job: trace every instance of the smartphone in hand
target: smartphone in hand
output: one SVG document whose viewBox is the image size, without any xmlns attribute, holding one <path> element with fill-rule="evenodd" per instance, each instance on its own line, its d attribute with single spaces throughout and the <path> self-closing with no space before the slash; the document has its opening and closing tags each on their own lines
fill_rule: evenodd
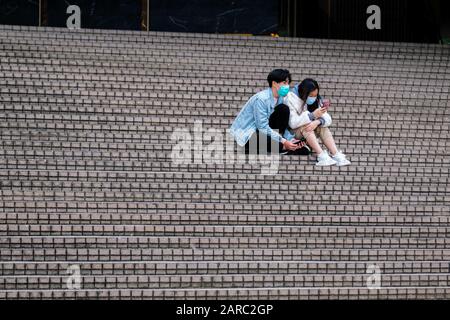
<svg viewBox="0 0 450 320">
<path fill-rule="evenodd" d="M 307 140 L 303 138 L 299 139 L 301 140 L 295 139 L 295 142 L 292 142 L 295 144 L 299 144 L 307 142 L 305 141 Z"/>
<path fill-rule="evenodd" d="M 329 99 L 323 99 L 322 102 L 322 108 L 328 109 L 329 108 L 331 104 Z"/>
</svg>

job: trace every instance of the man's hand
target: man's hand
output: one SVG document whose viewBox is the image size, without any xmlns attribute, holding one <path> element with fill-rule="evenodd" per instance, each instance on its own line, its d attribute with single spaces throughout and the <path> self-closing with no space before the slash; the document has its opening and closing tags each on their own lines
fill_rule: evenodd
<svg viewBox="0 0 450 320">
<path fill-rule="evenodd" d="M 321 117 L 327 112 L 327 108 L 321 107 L 319 108 L 317 108 L 313 113 L 313 114 L 316 120 L 317 119 Z"/>
<path fill-rule="evenodd" d="M 313 131 L 322 123 L 318 120 L 314 120 L 305 127 L 305 133 L 306 131 L 308 133 Z"/>
<path fill-rule="evenodd" d="M 285 140 L 285 142 L 283 144 L 283 149 L 286 150 L 294 151 L 303 147 L 304 146 L 304 142 L 298 143 L 301 141 L 299 140 L 292 139 L 291 141 Z"/>
</svg>

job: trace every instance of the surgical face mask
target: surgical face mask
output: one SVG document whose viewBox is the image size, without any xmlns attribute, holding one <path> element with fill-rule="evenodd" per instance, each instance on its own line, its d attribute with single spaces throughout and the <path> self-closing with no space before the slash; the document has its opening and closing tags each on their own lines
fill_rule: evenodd
<svg viewBox="0 0 450 320">
<path fill-rule="evenodd" d="M 306 101 L 307 106 L 308 105 L 311 105 L 316 101 L 317 97 L 308 97 Z"/>
<path fill-rule="evenodd" d="M 287 95 L 288 94 L 290 89 L 289 85 L 282 85 L 278 90 L 278 92 L 279 96 L 283 97 Z"/>
</svg>

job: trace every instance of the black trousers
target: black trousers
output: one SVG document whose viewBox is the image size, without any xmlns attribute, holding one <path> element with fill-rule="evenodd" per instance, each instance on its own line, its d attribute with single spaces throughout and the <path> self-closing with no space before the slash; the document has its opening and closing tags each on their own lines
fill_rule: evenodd
<svg viewBox="0 0 450 320">
<path fill-rule="evenodd" d="M 290 112 L 289 107 L 283 104 L 279 104 L 274 108 L 274 112 L 270 115 L 269 120 L 269 127 L 274 130 L 278 130 L 281 135 L 283 135 L 289 124 L 289 118 Z M 256 141 L 257 154 L 270 154 L 271 152 L 273 142 L 270 136 L 261 134 L 256 130 L 245 145 L 245 154 L 253 153 L 254 150 L 250 150 L 250 141 L 252 141 L 252 145 L 254 145 Z M 260 139 L 266 139 L 267 144 L 262 144 L 266 150 L 260 150 Z M 278 150 L 274 150 L 274 152 L 281 152 L 283 148 L 283 144 L 278 143 Z"/>
</svg>

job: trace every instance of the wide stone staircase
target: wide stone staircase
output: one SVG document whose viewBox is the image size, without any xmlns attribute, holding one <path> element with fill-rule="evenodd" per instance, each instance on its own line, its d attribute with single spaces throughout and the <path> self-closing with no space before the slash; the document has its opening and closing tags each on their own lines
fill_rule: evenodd
<svg viewBox="0 0 450 320">
<path fill-rule="evenodd" d="M 417 44 L 174 33 L 24 27 L 2 25 L 0 35 L 0 299 L 344 299 L 407 298 L 450 299 L 450 131 L 450 46 Z M 315 167 L 315 156 L 281 156 L 276 174 L 261 174 L 261 164 L 242 159 L 205 160 L 195 141 L 196 129 L 213 130 L 222 139 L 203 144 L 220 153 L 228 128 L 245 101 L 256 92 L 266 87 L 267 73 L 278 67 L 290 69 L 296 82 L 311 76 L 321 84 L 321 94 L 331 100 L 332 134 L 353 165 L 346 167 Z M 181 162 L 172 151 L 181 145 L 191 145 L 193 153 Z M 236 150 L 225 149 L 223 154 L 236 154 Z"/>
</svg>

